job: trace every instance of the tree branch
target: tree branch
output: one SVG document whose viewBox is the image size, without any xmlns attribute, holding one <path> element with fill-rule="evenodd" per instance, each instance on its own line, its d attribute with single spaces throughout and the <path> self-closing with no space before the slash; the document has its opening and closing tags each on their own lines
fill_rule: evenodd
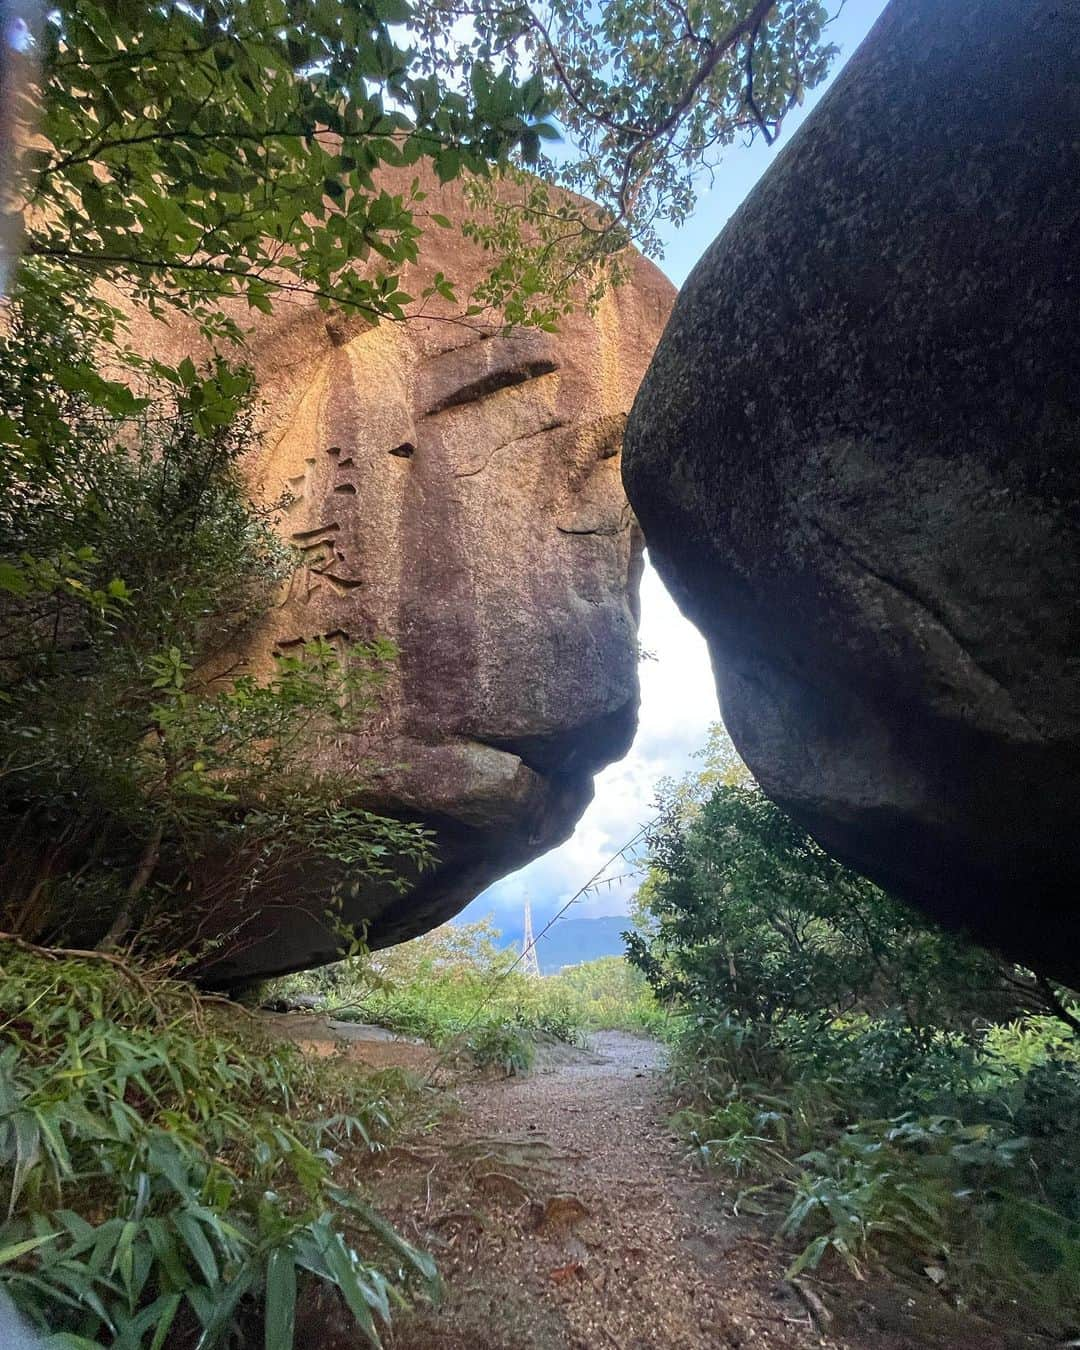
<svg viewBox="0 0 1080 1350">
<path fill-rule="evenodd" d="M 1065 1005 L 1049 980 L 1041 974 L 1036 974 L 1036 983 L 1052 1014 L 1070 1028 L 1074 1035 L 1080 1035 L 1080 1018 L 1071 1013 Z"/>
</svg>

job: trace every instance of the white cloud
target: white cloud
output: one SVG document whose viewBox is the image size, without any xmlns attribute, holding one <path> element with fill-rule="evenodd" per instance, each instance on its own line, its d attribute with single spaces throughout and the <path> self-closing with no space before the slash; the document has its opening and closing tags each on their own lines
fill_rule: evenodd
<svg viewBox="0 0 1080 1350">
<path fill-rule="evenodd" d="M 596 796 L 569 841 L 488 889 L 461 913 L 463 922 L 494 912 L 496 919 L 517 925 L 526 894 L 531 898 L 536 919 L 546 920 L 619 850 L 653 814 L 651 806 L 659 778 L 681 775 L 694 766 L 691 756 L 704 745 L 709 725 L 718 719 L 716 695 L 706 645 L 699 633 L 683 618 L 653 568 L 647 564 L 642 582 L 640 643 L 657 658 L 643 662 L 640 670 L 642 694 L 638 733 L 629 755 L 596 776 Z M 581 916 L 625 913 L 638 881 L 633 877 L 584 897 L 572 911 Z M 618 864 L 608 869 L 611 875 L 627 872 L 627 866 Z"/>
</svg>

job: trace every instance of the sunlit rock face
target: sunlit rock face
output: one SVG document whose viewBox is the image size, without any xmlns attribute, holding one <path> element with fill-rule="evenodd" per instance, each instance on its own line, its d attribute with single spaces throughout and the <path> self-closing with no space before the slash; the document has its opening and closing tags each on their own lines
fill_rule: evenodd
<svg viewBox="0 0 1080 1350">
<path fill-rule="evenodd" d="M 685 286 L 629 421 L 623 476 L 658 570 L 710 642 L 726 725 L 764 789 L 803 821 L 830 850 L 925 909 L 1065 978 L 1080 981 L 1080 481 L 1080 13 L 1060 0 L 894 0 L 833 88 L 704 257 Z"/>
<path fill-rule="evenodd" d="M 349 922 L 367 921 L 374 946 L 402 940 L 447 919 L 493 881 L 566 838 L 592 795 L 592 775 L 631 745 L 638 699 L 636 634 L 640 539 L 620 482 L 619 459 L 626 415 L 670 309 L 674 290 L 651 264 L 637 257 L 628 282 L 606 295 L 597 314 L 568 317 L 557 335 L 528 331 L 504 335 L 490 327 L 453 321 L 454 306 L 428 302 L 426 318 L 374 328 L 322 313 L 313 303 L 285 304 L 253 334 L 252 348 L 266 410 L 264 448 L 250 470 L 254 493 L 267 501 L 289 494 L 280 529 L 302 551 L 304 564 L 242 656 L 247 667 L 265 671 L 272 653 L 321 635 L 343 645 L 382 634 L 399 645 L 400 661 L 379 715 L 342 740 L 330 767 L 355 777 L 358 802 L 432 827 L 440 862 L 399 898 L 360 884 L 346 874 L 305 876 L 247 916 L 241 941 L 210 974 L 222 982 L 332 959 L 337 945 L 320 920 L 330 882 L 341 889 Z M 458 233 L 432 228 L 422 246 L 423 268 L 405 270 L 402 286 L 417 297 L 435 272 L 444 272 L 465 295 L 491 260 Z M 464 208 L 457 190 L 434 188 L 424 208 L 460 220 Z"/>
</svg>

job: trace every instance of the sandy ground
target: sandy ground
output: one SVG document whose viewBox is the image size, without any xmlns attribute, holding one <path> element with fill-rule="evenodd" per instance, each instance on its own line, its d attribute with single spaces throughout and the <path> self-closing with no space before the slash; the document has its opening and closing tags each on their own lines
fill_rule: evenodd
<svg viewBox="0 0 1080 1350">
<path fill-rule="evenodd" d="M 734 1217 L 719 1185 L 687 1167 L 667 1121 L 672 1107 L 663 1090 L 661 1046 L 623 1033 L 602 1033 L 588 1051 L 562 1056 L 528 1078 L 465 1083 L 456 1088 L 460 1106 L 431 1135 L 390 1151 L 376 1184 L 376 1201 L 413 1241 L 435 1253 L 448 1289 L 441 1308 L 399 1316 L 387 1344 L 395 1350 L 599 1350 L 709 1350 L 713 1347 L 759 1347 L 763 1350 L 925 1350 L 1015 1350 L 1033 1343 L 1023 1334 L 1003 1335 L 971 1316 L 961 1317 L 933 1295 L 923 1298 L 893 1284 L 836 1286 L 807 1281 L 808 1303 L 783 1279 L 788 1257 L 766 1241 L 758 1220 Z"/>
</svg>

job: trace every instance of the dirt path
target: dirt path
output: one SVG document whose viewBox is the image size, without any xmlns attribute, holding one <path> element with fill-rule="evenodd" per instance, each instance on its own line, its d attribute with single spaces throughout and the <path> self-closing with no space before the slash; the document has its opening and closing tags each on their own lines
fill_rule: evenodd
<svg viewBox="0 0 1080 1350">
<path fill-rule="evenodd" d="M 524 1079 L 467 1084 L 459 1090 L 461 1113 L 423 1144 L 392 1155 L 379 1183 L 379 1199 L 419 1243 L 435 1251 L 449 1290 L 440 1312 L 399 1322 L 391 1343 L 399 1350 L 554 1350 L 607 1347 L 623 1350 L 693 1350 L 749 1346 L 782 1350 L 849 1345 L 845 1340 L 822 1338 L 796 1293 L 782 1279 L 784 1261 L 748 1226 L 725 1214 L 716 1185 L 689 1175 L 667 1122 L 671 1107 L 662 1089 L 662 1048 L 655 1042 L 620 1033 L 595 1036 L 591 1053 L 579 1052 Z"/>
<path fill-rule="evenodd" d="M 436 1254 L 448 1291 L 439 1310 L 399 1317 L 388 1343 L 395 1350 L 705 1350 L 752 1347 L 764 1350 L 1019 1350 L 1033 1344 L 1024 1333 L 1003 1334 L 971 1315 L 959 1315 L 934 1294 L 884 1281 L 878 1285 L 817 1286 L 828 1304 L 815 1319 L 783 1275 L 789 1258 L 765 1241 L 757 1220 L 735 1217 L 719 1183 L 688 1168 L 668 1122 L 672 1105 L 663 1088 L 662 1046 L 621 1032 L 596 1035 L 590 1052 L 554 1050 L 547 1065 L 525 1079 L 471 1081 L 457 1087 L 460 1110 L 443 1121 L 435 1134 L 390 1151 L 376 1185 L 378 1203 L 409 1237 Z"/>
<path fill-rule="evenodd" d="M 618 1031 L 595 1035 L 587 1051 L 552 1045 L 526 1079 L 459 1078 L 447 1089 L 438 1126 L 390 1148 L 367 1176 L 378 1208 L 410 1239 L 436 1256 L 447 1293 L 438 1309 L 396 1314 L 387 1350 L 813 1350 L 1043 1350 L 1050 1344 L 1019 1324 L 1010 1329 L 954 1309 L 914 1270 L 904 1283 L 885 1276 L 865 1283 L 804 1280 L 802 1296 L 784 1278 L 791 1254 L 781 1251 L 757 1219 L 732 1212 L 739 1188 L 689 1166 L 668 1121 L 674 1106 L 664 1088 L 662 1045 Z M 268 1028 L 314 1054 L 340 1054 L 359 1065 L 431 1071 L 439 1061 L 431 1047 L 373 1028 L 291 1015 L 267 1019 Z M 314 1309 L 312 1337 L 296 1341 L 305 1350 L 353 1350 L 356 1338 L 343 1325 L 329 1337 L 327 1318 Z"/>
</svg>

